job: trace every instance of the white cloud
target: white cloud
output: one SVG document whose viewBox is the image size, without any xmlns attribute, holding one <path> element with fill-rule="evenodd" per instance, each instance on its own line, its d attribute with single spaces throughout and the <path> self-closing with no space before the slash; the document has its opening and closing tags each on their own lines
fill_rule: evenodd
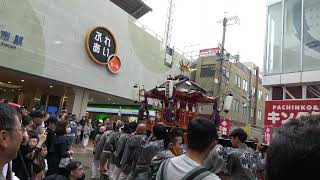
<svg viewBox="0 0 320 180">
<path fill-rule="evenodd" d="M 240 25 L 236 25 L 228 26 L 226 37 L 226 49 L 233 54 L 240 53 L 241 61 L 251 61 L 262 67 L 263 62 L 266 14 L 266 0 L 225 0 L 221 1 L 215 0 L 198 0 L 194 1 L 188 0 L 175 0 L 175 4 L 172 45 L 179 47 L 181 50 L 186 46 L 193 44 L 201 44 L 201 45 L 188 48 L 185 51 L 198 50 L 204 48 L 216 47 L 221 42 L 222 36 L 222 24 L 216 22 L 223 18 L 224 12 L 228 11 L 227 16 L 230 17 L 236 15 L 240 18 Z M 141 18 L 140 21 L 147 26 L 160 35 L 163 36 L 165 27 L 168 0 L 146 0 L 151 6 L 153 11 Z"/>
</svg>

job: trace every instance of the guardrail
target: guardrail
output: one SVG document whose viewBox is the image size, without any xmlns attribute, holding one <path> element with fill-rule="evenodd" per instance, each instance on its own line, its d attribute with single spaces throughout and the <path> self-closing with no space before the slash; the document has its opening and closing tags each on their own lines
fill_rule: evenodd
<svg viewBox="0 0 320 180">
<path fill-rule="evenodd" d="M 141 29 L 148 33 L 163 43 L 164 43 L 165 39 L 163 38 L 164 37 L 159 35 L 151 29 L 140 22 L 140 21 L 137 20 L 133 23 Z M 181 55 L 184 55 L 184 52 L 180 49 L 175 46 L 174 47 L 174 51 Z M 170 47 L 173 48 L 173 47 L 174 46 Z M 185 58 L 187 58 L 186 56 Z"/>
</svg>

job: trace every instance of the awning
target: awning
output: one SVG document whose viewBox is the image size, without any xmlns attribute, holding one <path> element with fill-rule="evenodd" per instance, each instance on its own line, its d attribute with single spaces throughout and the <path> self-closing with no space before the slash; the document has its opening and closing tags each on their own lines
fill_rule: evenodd
<svg viewBox="0 0 320 180">
<path fill-rule="evenodd" d="M 137 19 L 141 18 L 143 16 L 150 11 L 152 11 L 152 9 L 141 0 L 109 0 L 125 11 Z"/>
</svg>

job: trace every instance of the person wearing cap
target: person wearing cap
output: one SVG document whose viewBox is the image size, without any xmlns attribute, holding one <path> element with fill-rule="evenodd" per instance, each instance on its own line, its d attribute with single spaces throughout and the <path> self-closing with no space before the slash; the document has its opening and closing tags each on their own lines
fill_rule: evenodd
<svg viewBox="0 0 320 180">
<path fill-rule="evenodd" d="M 64 173 L 51 175 L 44 179 L 47 180 L 84 180 L 85 178 L 84 168 L 83 167 L 81 162 L 79 161 L 71 161 L 66 167 L 66 172 Z"/>
</svg>

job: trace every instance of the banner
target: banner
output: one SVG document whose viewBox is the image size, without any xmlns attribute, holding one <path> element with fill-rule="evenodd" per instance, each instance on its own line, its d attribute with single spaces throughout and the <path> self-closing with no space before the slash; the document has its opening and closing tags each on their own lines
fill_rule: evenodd
<svg viewBox="0 0 320 180">
<path fill-rule="evenodd" d="M 269 126 L 274 127 L 278 127 L 282 125 L 291 119 L 296 119 L 302 116 L 319 115 L 320 113 L 320 100 L 284 100 L 280 101 L 266 101 L 265 104 L 265 118 L 264 123 L 265 127 Z"/>
<path fill-rule="evenodd" d="M 230 135 L 231 127 L 231 119 L 225 118 L 221 118 L 220 124 L 219 127 L 219 131 L 220 135 L 224 135 L 228 136 Z"/>
<path fill-rule="evenodd" d="M 221 50 L 220 48 L 208 48 L 210 49 L 206 49 L 200 50 L 200 52 L 199 56 L 202 57 L 206 57 L 215 56 L 217 52 Z"/>
<path fill-rule="evenodd" d="M 270 145 L 270 144 L 272 140 L 272 134 L 273 130 L 272 126 L 268 125 L 270 126 L 265 126 L 264 133 L 264 143 L 268 145 Z"/>
</svg>

